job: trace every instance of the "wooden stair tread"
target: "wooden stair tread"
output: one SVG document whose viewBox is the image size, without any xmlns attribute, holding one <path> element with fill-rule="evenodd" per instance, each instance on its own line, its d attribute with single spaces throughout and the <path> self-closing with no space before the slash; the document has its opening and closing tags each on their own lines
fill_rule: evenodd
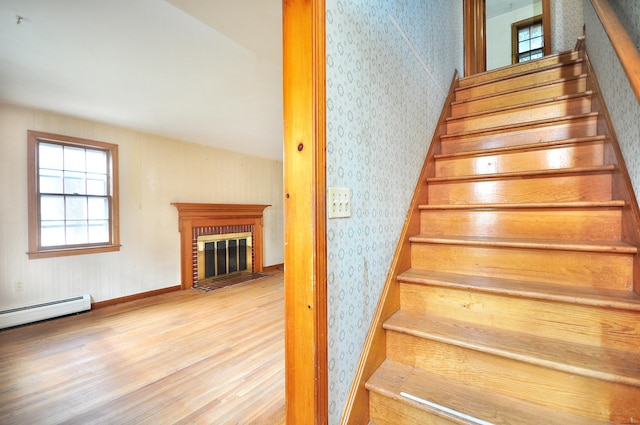
<svg viewBox="0 0 640 425">
<path fill-rule="evenodd" d="M 467 85 L 462 85 L 455 89 L 456 92 L 485 85 L 508 80 L 528 75 L 534 74 L 568 66 L 575 66 L 573 65 L 584 63 L 584 59 L 579 58 L 568 61 L 556 63 L 534 69 L 528 69 L 522 72 L 517 72 L 483 81 Z M 517 68 L 519 64 L 517 64 L 511 68 Z"/>
<path fill-rule="evenodd" d="M 514 248 L 541 249 L 571 251 L 598 252 L 632 254 L 637 254 L 637 247 L 622 242 L 614 241 L 575 241 L 548 239 L 501 238 L 487 237 L 447 236 L 433 236 L 420 234 L 409 238 L 409 242 L 422 243 L 494 247 Z"/>
<path fill-rule="evenodd" d="M 450 133 L 439 136 L 443 140 L 468 136 L 486 134 L 507 132 L 513 130 L 513 131 L 525 128 L 534 128 L 542 126 L 545 126 L 559 122 L 566 121 L 573 121 L 586 118 L 599 116 L 597 112 L 592 112 L 584 114 L 570 115 L 527 122 L 483 129 L 465 131 L 456 133 Z"/>
<path fill-rule="evenodd" d="M 602 380 L 640 387 L 640 354 L 632 352 L 592 346 L 478 325 L 472 323 L 443 318 L 425 314 L 419 317 L 410 315 L 401 309 L 388 319 L 382 326 L 386 329 L 482 352 L 557 370 Z"/>
<path fill-rule="evenodd" d="M 427 179 L 427 182 L 441 182 L 464 181 L 482 180 L 516 178 L 529 177 L 575 174 L 607 173 L 615 170 L 615 165 L 605 165 L 603 166 L 566 168 L 524 171 L 500 173 L 481 174 L 457 176 L 437 177 L 431 177 Z"/>
<path fill-rule="evenodd" d="M 519 104 L 470 113 L 448 117 L 444 120 L 448 123 L 450 122 L 461 121 L 470 118 L 480 117 L 484 115 L 490 115 L 522 109 L 528 109 L 537 106 L 554 103 L 558 103 L 569 100 L 584 97 L 589 97 L 593 95 L 592 90 L 579 93 L 571 94 L 567 94 L 546 99 L 520 103 Z"/>
<path fill-rule="evenodd" d="M 585 286 L 568 286 L 499 278 L 468 275 L 416 269 L 410 269 L 398 275 L 398 281 L 402 282 L 423 284 L 489 293 L 514 297 L 535 299 L 605 308 L 640 312 L 640 296 L 632 291 L 593 288 Z"/>
<path fill-rule="evenodd" d="M 547 425 L 601 425 L 603 421 L 598 421 L 566 413 L 504 395 L 489 392 L 481 388 L 471 386 L 416 368 L 386 359 L 370 378 L 365 386 L 369 391 L 373 391 L 395 400 L 455 421 L 462 424 L 478 424 L 434 407 L 430 407 L 406 397 L 402 393 L 409 394 L 456 411 L 496 425 L 530 425 L 543 423 Z"/>
<path fill-rule="evenodd" d="M 488 99 L 494 97 L 503 95 L 516 93 L 520 91 L 528 90 L 532 89 L 541 88 L 552 85 L 557 84 L 562 84 L 574 80 L 585 78 L 587 77 L 587 74 L 580 74 L 580 75 L 561 78 L 556 80 L 546 81 L 538 83 L 533 84 L 529 86 L 507 90 L 499 92 L 476 96 L 468 99 L 458 100 L 454 100 L 451 104 L 452 106 L 456 106 L 475 101 Z"/>
<path fill-rule="evenodd" d="M 569 202 L 541 202 L 539 203 L 493 204 L 431 204 L 419 205 L 419 209 L 424 210 L 464 210 L 469 209 L 477 210 L 510 209 L 531 209 L 572 208 L 620 208 L 625 206 L 624 200 L 613 200 L 611 201 L 591 201 Z"/>
<path fill-rule="evenodd" d="M 529 150 L 539 150 L 568 145 L 586 143 L 605 141 L 608 137 L 601 135 L 595 136 L 569 139 L 547 142 L 528 143 L 504 147 L 465 151 L 447 154 L 438 154 L 434 155 L 435 159 L 455 158 L 479 156 L 486 155 L 509 152 L 513 152 Z"/>
<path fill-rule="evenodd" d="M 527 71 L 532 73 L 537 71 L 546 69 L 549 65 L 570 64 L 581 58 L 579 52 L 575 51 L 561 52 L 538 59 L 524 63 L 512 64 L 506 66 L 459 78 L 460 88 L 469 86 L 476 83 L 469 83 L 470 81 L 481 80 L 477 83 L 491 81 L 497 78 L 506 77 L 515 73 Z M 516 71 L 519 67 L 524 71 Z"/>
</svg>

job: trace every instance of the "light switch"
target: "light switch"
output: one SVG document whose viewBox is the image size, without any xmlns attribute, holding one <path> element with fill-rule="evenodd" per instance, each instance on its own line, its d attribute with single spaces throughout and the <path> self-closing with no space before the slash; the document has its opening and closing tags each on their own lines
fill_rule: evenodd
<svg viewBox="0 0 640 425">
<path fill-rule="evenodd" d="M 351 190 L 348 188 L 327 187 L 327 204 L 328 218 L 345 218 L 351 216 Z"/>
</svg>

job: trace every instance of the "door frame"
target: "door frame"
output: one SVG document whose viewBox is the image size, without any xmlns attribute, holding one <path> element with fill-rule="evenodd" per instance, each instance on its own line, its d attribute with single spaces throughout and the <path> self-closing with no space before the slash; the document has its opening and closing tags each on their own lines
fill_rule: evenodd
<svg viewBox="0 0 640 425">
<path fill-rule="evenodd" d="M 486 71 L 486 0 L 463 0 L 464 16 L 464 66 L 465 76 L 472 75 Z M 551 41 L 551 23 L 550 0 L 542 0 L 542 12 L 544 39 L 544 47 L 543 52 L 544 56 L 550 55 L 552 50 Z"/>
<path fill-rule="evenodd" d="M 325 74 L 326 62 L 325 35 L 326 19 L 325 0 L 283 0 L 283 96 L 284 118 L 284 203 L 285 236 L 284 240 L 285 280 L 285 379 L 286 423 L 300 425 L 326 424 L 328 420 L 327 305 L 326 202 L 326 106 Z"/>
</svg>

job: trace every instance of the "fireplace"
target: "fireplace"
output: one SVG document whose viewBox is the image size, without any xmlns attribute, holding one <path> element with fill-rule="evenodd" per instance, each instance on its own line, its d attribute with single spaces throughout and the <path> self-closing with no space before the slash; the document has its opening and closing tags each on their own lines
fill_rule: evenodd
<svg viewBox="0 0 640 425">
<path fill-rule="evenodd" d="M 263 248 L 262 246 L 263 210 L 270 205 L 172 203 L 178 209 L 180 238 L 182 289 L 194 287 L 200 282 L 243 273 L 261 272 L 263 268 L 262 257 Z"/>
<path fill-rule="evenodd" d="M 245 232 L 243 233 L 228 233 L 212 235 L 202 235 L 197 238 L 197 283 L 199 284 L 206 280 L 228 277 L 239 274 L 253 272 L 252 263 L 252 232 Z"/>
</svg>

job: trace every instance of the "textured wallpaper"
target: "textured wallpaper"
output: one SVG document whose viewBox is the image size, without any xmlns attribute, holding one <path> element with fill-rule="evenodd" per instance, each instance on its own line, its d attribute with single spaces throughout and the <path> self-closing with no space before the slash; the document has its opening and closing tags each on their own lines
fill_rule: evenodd
<svg viewBox="0 0 640 425">
<path fill-rule="evenodd" d="M 586 26 L 586 43 L 589 56 L 594 68 L 606 102 L 633 185 L 636 195 L 640 192 L 640 108 L 614 50 L 589 0 L 584 0 L 584 14 Z"/>
<path fill-rule="evenodd" d="M 630 37 L 638 49 L 640 49 L 640 1 L 618 0 L 609 0 L 610 4 L 616 13 L 622 24 L 630 35 Z"/>
<path fill-rule="evenodd" d="M 367 332 L 380 295 L 419 174 L 455 69 L 462 70 L 463 62 L 462 2 L 447 0 L 422 1 L 404 0 L 359 1 L 355 0 L 327 0 L 327 186 L 351 188 L 352 194 L 352 218 L 329 219 L 327 225 L 328 270 L 329 409 L 330 424 L 337 424 L 342 414 L 353 379 Z"/>
<path fill-rule="evenodd" d="M 550 0 L 551 18 L 551 43 L 552 53 L 556 53 L 574 49 L 577 39 L 582 33 L 582 29 L 584 21 L 583 14 L 583 5 L 582 0 Z"/>
</svg>

